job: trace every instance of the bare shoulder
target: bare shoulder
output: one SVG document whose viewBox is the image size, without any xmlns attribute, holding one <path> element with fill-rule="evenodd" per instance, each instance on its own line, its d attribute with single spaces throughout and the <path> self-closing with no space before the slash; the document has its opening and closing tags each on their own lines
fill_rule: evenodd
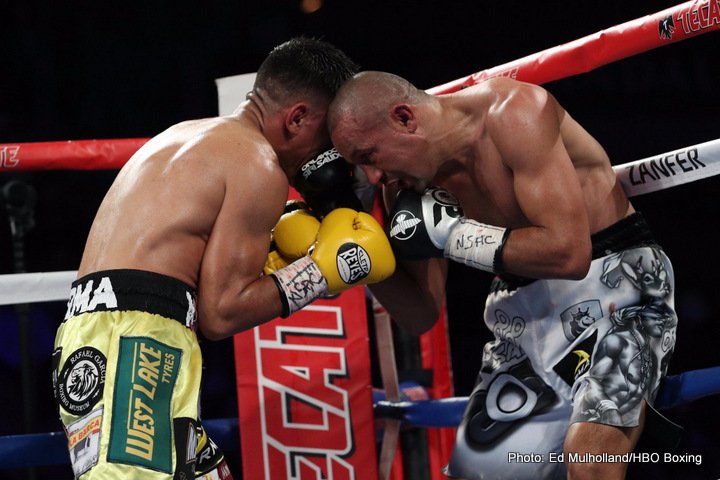
<svg viewBox="0 0 720 480">
<path fill-rule="evenodd" d="M 276 156 L 266 139 L 256 128 L 239 119 L 223 117 L 180 123 L 177 128 L 186 129 L 191 133 L 187 134 L 188 139 L 186 146 L 189 152 L 196 146 L 201 147 L 198 151 L 212 153 L 216 160 L 223 162 L 233 162 L 240 157 L 244 158 L 248 161 L 258 161 L 276 163 Z"/>
<path fill-rule="evenodd" d="M 180 157 L 187 158 L 201 167 L 206 166 L 208 171 L 215 171 L 227 177 L 235 177 L 243 175 L 273 179 L 282 181 L 284 175 L 279 165 L 276 154 L 261 132 L 241 120 L 225 117 L 208 119 L 181 123 L 175 127 L 184 139 Z"/>
<path fill-rule="evenodd" d="M 516 117 L 525 117 L 555 112 L 558 106 L 557 101 L 547 90 L 540 86 L 503 77 L 488 79 L 486 87 L 488 93 L 492 98 L 488 114 L 496 116 L 498 120 Z"/>
<path fill-rule="evenodd" d="M 288 180 L 278 161 L 276 153 L 261 133 L 252 129 L 233 119 L 229 119 L 220 123 L 207 133 L 207 140 L 212 147 L 217 149 L 216 161 L 221 162 L 226 184 L 226 209 L 233 212 L 232 215 L 250 215 L 257 218 L 272 218 L 280 215 L 286 199 L 288 190 Z M 253 219 L 248 219 L 249 223 L 254 225 Z M 265 228 L 265 225 L 254 224 L 259 227 Z"/>
<path fill-rule="evenodd" d="M 214 205 L 220 213 L 238 217 L 246 205 L 259 204 L 258 199 L 265 196 L 269 199 L 282 196 L 281 201 L 269 205 L 272 211 L 282 208 L 287 191 L 288 183 L 284 173 L 280 167 L 275 152 L 259 130 L 253 125 L 241 119 L 230 117 L 217 117 L 183 122 L 160 135 L 165 139 L 158 145 L 169 149 L 167 154 L 157 156 L 166 159 L 155 166 L 163 172 L 158 174 L 167 180 L 172 179 L 174 185 L 181 185 L 184 196 L 198 198 L 197 204 L 208 206 Z M 257 208 L 264 208 L 268 204 L 262 203 Z"/>
<path fill-rule="evenodd" d="M 485 125 L 497 145 L 510 151 L 529 143 L 536 144 L 546 141 L 553 143 L 559 134 L 559 129 L 563 116 L 563 110 L 553 96 L 545 89 L 539 86 L 506 78 L 496 78 L 488 81 L 486 88 L 489 97 Z"/>
</svg>

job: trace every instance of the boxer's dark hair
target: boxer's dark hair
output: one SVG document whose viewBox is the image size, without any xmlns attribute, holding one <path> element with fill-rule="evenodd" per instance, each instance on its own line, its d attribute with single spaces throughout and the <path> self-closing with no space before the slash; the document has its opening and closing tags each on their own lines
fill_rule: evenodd
<svg viewBox="0 0 720 480">
<path fill-rule="evenodd" d="M 317 39 L 302 37 L 297 37 L 281 44 L 274 48 L 260 66 L 258 70 L 253 90 L 263 90 L 274 98 L 281 98 L 291 92 L 309 92 L 319 94 L 331 100 L 337 91 L 344 82 L 359 71 L 359 66 L 352 61 L 346 54 L 331 44 Z"/>
</svg>

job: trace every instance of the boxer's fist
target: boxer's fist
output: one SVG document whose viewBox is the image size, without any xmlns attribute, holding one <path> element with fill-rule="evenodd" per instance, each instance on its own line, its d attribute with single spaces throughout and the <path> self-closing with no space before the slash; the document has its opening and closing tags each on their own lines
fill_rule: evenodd
<svg viewBox="0 0 720 480">
<path fill-rule="evenodd" d="M 444 251 L 450 233 L 463 217 L 463 212 L 457 200 L 447 191 L 437 188 L 428 188 L 422 195 L 410 190 L 401 190 L 398 194 L 395 204 L 390 214 L 389 237 L 393 250 L 398 257 L 405 259 L 424 259 L 444 256 Z"/>
<path fill-rule="evenodd" d="M 287 317 L 319 297 L 337 294 L 355 285 L 379 282 L 393 274 L 395 267 L 395 259 L 388 240 L 382 228 L 371 215 L 346 208 L 339 208 L 326 215 L 320 225 L 315 242 L 310 249 L 309 254 L 293 261 L 282 268 L 270 272 L 279 292 L 282 306 L 281 316 Z M 285 259 L 276 252 L 278 264 Z M 305 226 L 304 219 L 300 219 L 300 224 Z"/>
<path fill-rule="evenodd" d="M 327 282 L 327 289 L 330 294 L 335 294 L 355 285 L 375 283 L 383 280 L 391 275 L 395 268 L 395 259 L 388 240 L 382 228 L 371 215 L 346 208 L 338 208 L 326 215 L 321 224 L 317 236 L 317 240 L 310 255 Z"/>
<path fill-rule="evenodd" d="M 273 230 L 273 237 L 275 246 L 280 254 L 290 260 L 295 260 L 306 255 L 309 249 L 315 242 L 320 223 L 316 218 L 307 211 L 303 209 L 297 209 L 281 216 Z"/>
<path fill-rule="evenodd" d="M 263 272 L 265 275 L 269 275 L 279 270 L 288 266 L 293 260 L 287 258 L 283 256 L 276 250 L 271 250 L 268 254 L 266 258 L 265 264 L 263 268 Z"/>
<path fill-rule="evenodd" d="M 463 212 L 457 200 L 447 191 L 437 188 L 429 188 L 421 195 L 408 190 L 399 193 L 391 215 L 389 238 L 394 251 L 400 259 L 425 259 L 433 257 L 444 257 L 484 271 L 498 273 L 503 271 L 502 251 L 510 232 L 509 228 L 481 223 L 463 216 Z"/>
<path fill-rule="evenodd" d="M 291 200 L 286 203 L 284 212 L 273 229 L 270 249 L 263 270 L 264 275 L 269 275 L 287 266 L 294 261 L 306 255 L 309 248 L 314 243 L 319 225 L 319 221 L 309 214 L 308 206 L 304 202 L 297 200 Z"/>
<path fill-rule="evenodd" d="M 321 218 L 334 209 L 343 207 L 358 210 L 362 209 L 360 201 L 353 190 L 353 177 L 351 165 L 340 156 L 336 149 L 331 148 L 303 165 L 294 180 L 294 186 L 306 202 L 314 214 Z"/>
</svg>

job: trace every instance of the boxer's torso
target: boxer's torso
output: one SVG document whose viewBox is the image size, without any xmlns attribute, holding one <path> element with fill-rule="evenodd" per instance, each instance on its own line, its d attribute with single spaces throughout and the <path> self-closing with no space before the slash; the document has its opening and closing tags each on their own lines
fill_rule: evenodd
<svg viewBox="0 0 720 480">
<path fill-rule="evenodd" d="M 525 115 L 524 110 L 551 110 L 544 118 L 557 118 L 557 127 L 545 128 L 545 130 L 560 129 L 557 138 L 545 138 L 543 128 L 537 128 L 537 143 L 558 141 L 568 156 L 580 184 L 592 234 L 614 223 L 634 211 L 615 176 L 609 158 L 600 144 L 559 105 L 554 98 L 545 91 L 527 84 L 499 79 L 488 80 L 489 88 L 467 89 L 467 97 L 460 100 L 467 103 L 467 111 L 473 111 L 473 105 L 485 104 L 488 108 L 476 109 L 484 114 L 472 120 L 479 133 L 465 154 L 468 158 L 465 168 L 442 173 L 437 179 L 439 185 L 447 189 L 456 196 L 462 205 L 466 216 L 487 223 L 515 228 L 531 225 L 521 210 L 514 188 L 514 175 L 503 157 L 502 148 L 497 145 L 501 142 L 512 142 L 513 129 L 526 127 L 505 124 L 505 116 L 521 117 Z M 538 122 L 529 113 L 527 123 Z M 541 104 L 540 108 L 526 105 L 533 102 Z M 532 161 L 539 162 L 546 160 L 541 157 Z M 535 145 L 527 145 L 527 149 L 534 149 Z M 508 136 L 502 140 L 498 135 Z"/>
<path fill-rule="evenodd" d="M 273 160 L 272 150 L 259 132 L 252 129 L 242 117 L 222 117 L 184 122 L 170 128 L 152 139 L 139 150 L 121 170 L 100 206 L 89 234 L 79 272 L 81 276 L 94 271 L 124 268 L 152 271 L 179 279 L 193 287 L 197 287 L 200 266 L 209 237 L 222 212 L 227 192 L 255 176 L 261 158 Z M 259 151 L 269 151 L 272 155 L 258 155 Z"/>
</svg>

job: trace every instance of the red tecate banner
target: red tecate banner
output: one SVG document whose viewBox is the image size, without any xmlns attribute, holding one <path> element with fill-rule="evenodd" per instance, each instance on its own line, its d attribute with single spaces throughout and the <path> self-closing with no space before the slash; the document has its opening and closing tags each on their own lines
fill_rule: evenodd
<svg viewBox="0 0 720 480">
<path fill-rule="evenodd" d="M 562 45 L 550 48 L 499 66 L 484 70 L 439 86 L 429 89 L 427 93 L 436 94 L 451 93 L 493 77 L 506 76 L 532 83 L 541 84 L 587 72 L 615 61 L 694 36 L 720 29 L 720 0 L 694 0 L 677 5 L 656 13 L 615 26 Z"/>
<path fill-rule="evenodd" d="M 378 478 L 373 415 L 365 289 L 356 286 L 332 300 L 318 300 L 286 319 L 277 319 L 235 336 L 236 368 L 242 453 L 243 478 L 283 480 L 357 480 Z"/>
</svg>

